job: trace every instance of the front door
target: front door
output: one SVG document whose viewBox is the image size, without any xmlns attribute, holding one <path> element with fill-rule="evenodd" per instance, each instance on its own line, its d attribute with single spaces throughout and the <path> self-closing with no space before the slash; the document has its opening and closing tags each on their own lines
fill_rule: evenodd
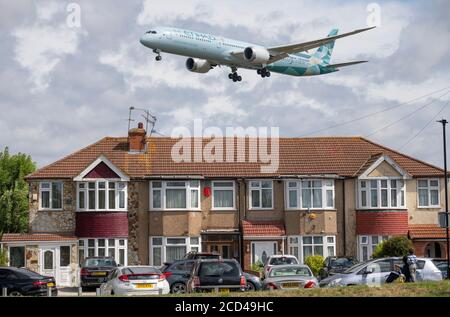
<svg viewBox="0 0 450 317">
<path fill-rule="evenodd" d="M 56 265 L 56 249 L 54 248 L 46 248 L 41 250 L 41 274 L 45 276 L 52 276 L 56 279 L 57 279 Z M 57 285 L 58 285 L 58 281 L 56 281 Z"/>
<path fill-rule="evenodd" d="M 216 253 L 221 255 L 223 259 L 229 259 L 233 256 L 231 252 L 232 248 L 231 249 L 231 244 L 212 244 L 208 246 L 208 252 L 212 253 Z"/>
<path fill-rule="evenodd" d="M 259 263 L 265 264 L 265 263 L 269 256 L 274 255 L 277 253 L 277 242 L 273 241 L 265 241 L 263 242 L 252 242 L 252 264 Z"/>
</svg>

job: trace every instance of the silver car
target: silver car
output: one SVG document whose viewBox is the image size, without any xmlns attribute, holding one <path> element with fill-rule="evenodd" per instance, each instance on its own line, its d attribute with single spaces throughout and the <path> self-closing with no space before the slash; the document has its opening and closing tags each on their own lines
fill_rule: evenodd
<svg viewBox="0 0 450 317">
<path fill-rule="evenodd" d="M 403 266 L 402 258 L 398 257 L 391 257 L 372 260 L 357 264 L 342 273 L 331 276 L 322 280 L 319 285 L 321 287 L 334 287 L 339 286 L 362 285 L 376 286 L 385 283 L 386 279 L 394 269 L 394 265 Z M 418 258 L 417 269 L 417 281 L 438 281 L 442 280 L 442 273 L 434 264 L 431 259 L 425 258 Z"/>
<path fill-rule="evenodd" d="M 318 287 L 318 282 L 307 265 L 300 265 L 279 265 L 271 267 L 264 280 L 263 289 L 268 290 L 290 290 L 302 288 L 313 288 Z"/>
</svg>

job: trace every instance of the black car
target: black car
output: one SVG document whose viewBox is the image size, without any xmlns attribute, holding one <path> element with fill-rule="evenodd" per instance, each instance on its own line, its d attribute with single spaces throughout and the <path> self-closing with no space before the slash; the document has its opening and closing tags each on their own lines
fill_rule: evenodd
<svg viewBox="0 0 450 317">
<path fill-rule="evenodd" d="M 324 263 L 324 267 L 320 274 L 320 276 L 322 279 L 327 277 L 333 275 L 344 272 L 344 271 L 358 263 L 358 262 L 354 257 L 348 256 L 336 257 L 338 256 L 330 256 L 325 259 Z"/>
<path fill-rule="evenodd" d="M 191 273 L 186 275 L 189 279 L 187 282 L 187 288 L 188 292 L 195 292 L 214 291 L 216 290 L 220 292 L 239 291 L 246 291 L 247 287 L 246 279 L 240 265 L 236 260 L 220 259 L 210 259 L 206 260 L 197 260 L 194 265 Z"/>
<path fill-rule="evenodd" d="M 6 267 L 0 267 L 0 289 L 7 288 L 7 292 L 9 296 L 47 296 L 48 288 L 52 287 L 52 296 L 57 296 L 56 283 L 54 277 L 44 276 L 30 270 L 24 268 Z"/>
<path fill-rule="evenodd" d="M 98 287 L 107 280 L 107 277 L 112 270 L 118 266 L 115 261 L 112 257 L 87 257 L 84 261 L 81 267 L 80 274 L 80 283 L 83 290 L 87 289 L 89 287 Z"/>
<path fill-rule="evenodd" d="M 202 252 L 191 251 L 185 255 L 183 259 L 189 259 L 193 260 L 204 259 L 221 259 L 221 255 L 216 253 Z"/>
</svg>

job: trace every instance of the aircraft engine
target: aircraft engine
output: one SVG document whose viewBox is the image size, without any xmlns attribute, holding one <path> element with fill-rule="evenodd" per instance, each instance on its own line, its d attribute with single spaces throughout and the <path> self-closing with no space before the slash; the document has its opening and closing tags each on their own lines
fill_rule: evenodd
<svg viewBox="0 0 450 317">
<path fill-rule="evenodd" d="M 206 60 L 194 58 L 188 58 L 186 61 L 186 67 L 189 71 L 199 73 L 207 73 L 212 67 L 210 63 Z"/>
<path fill-rule="evenodd" d="M 270 54 L 267 50 L 267 49 L 260 47 L 246 47 L 244 51 L 244 56 L 245 60 L 254 64 L 265 64 L 270 58 Z"/>
</svg>

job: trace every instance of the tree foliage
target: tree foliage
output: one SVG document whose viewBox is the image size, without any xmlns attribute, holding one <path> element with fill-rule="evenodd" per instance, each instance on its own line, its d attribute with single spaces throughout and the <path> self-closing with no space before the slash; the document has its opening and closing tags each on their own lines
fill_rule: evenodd
<svg viewBox="0 0 450 317">
<path fill-rule="evenodd" d="M 373 254 L 373 258 L 391 257 L 402 256 L 407 255 L 409 250 L 413 247 L 412 241 L 406 237 L 402 236 L 399 236 L 386 240 L 379 244 L 377 246 Z"/>
<path fill-rule="evenodd" d="M 319 255 L 316 255 L 312 256 L 308 256 L 305 260 L 305 264 L 308 265 L 312 272 L 313 272 L 314 276 L 319 276 L 321 272 L 324 267 L 324 260 L 323 256 Z"/>
<path fill-rule="evenodd" d="M 28 225 L 28 185 L 23 177 L 34 171 L 36 167 L 30 156 L 22 153 L 11 155 L 7 147 L 0 154 L 0 237 L 4 232 L 15 233 L 26 232 Z"/>
</svg>

